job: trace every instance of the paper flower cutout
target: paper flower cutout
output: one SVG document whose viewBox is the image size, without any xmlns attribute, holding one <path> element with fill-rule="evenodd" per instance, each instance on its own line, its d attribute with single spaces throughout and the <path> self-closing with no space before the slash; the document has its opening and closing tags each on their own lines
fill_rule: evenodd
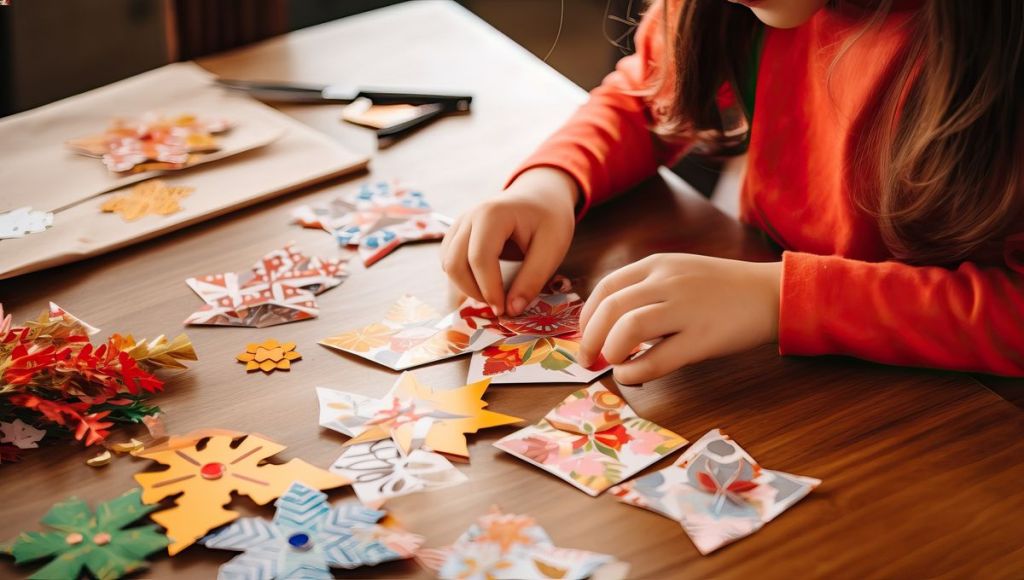
<svg viewBox="0 0 1024 580">
<path fill-rule="evenodd" d="M 195 190 L 191 187 L 170 186 L 159 180 L 150 180 L 133 186 L 129 193 L 109 198 L 101 204 L 102 212 L 118 213 L 126 223 L 148 215 L 169 215 L 181 211 L 180 201 Z"/>
<path fill-rule="evenodd" d="M 139 489 L 133 489 L 120 497 L 99 505 L 94 514 L 85 502 L 74 498 L 55 504 L 40 522 L 57 531 L 47 532 L 24 532 L 14 540 L 8 549 L 18 564 L 46 558 L 53 558 L 48 564 L 38 570 L 31 578 L 80 578 L 86 571 L 94 577 L 101 580 L 118 578 L 147 567 L 147 556 L 167 546 L 168 540 L 154 525 L 147 525 L 125 528 L 157 508 L 141 504 Z"/>
<path fill-rule="evenodd" d="M 313 318 L 319 314 L 315 295 L 341 284 L 347 277 L 345 259 L 329 259 L 305 256 L 293 242 L 283 248 L 268 253 L 245 274 L 226 273 L 187 279 L 186 283 L 207 303 L 186 319 L 184 324 L 201 325 L 242 326 L 258 328 Z"/>
<path fill-rule="evenodd" d="M 330 567 L 349 569 L 412 557 L 423 543 L 423 537 L 376 525 L 387 513 L 362 506 L 357 501 L 348 501 L 332 507 L 328 503 L 325 495 L 296 481 L 275 503 L 277 510 L 272 522 L 259 518 L 242 518 L 202 539 L 201 543 L 208 548 L 245 551 L 220 567 L 219 578 L 331 578 Z"/>
<path fill-rule="evenodd" d="M 471 328 L 456 312 L 444 317 L 431 306 L 411 295 L 404 295 L 391 307 L 383 320 L 361 328 L 323 339 L 320 344 L 359 356 L 396 370 L 402 370 L 476 351 L 504 337 L 500 332 L 483 328 Z"/>
<path fill-rule="evenodd" d="M 38 442 L 47 434 L 45 430 L 38 429 L 25 423 L 20 419 L 16 419 L 11 422 L 0 422 L 0 442 L 10 444 L 20 449 L 38 448 Z"/>
<path fill-rule="evenodd" d="M 392 439 L 384 439 L 377 441 L 348 446 L 331 467 L 330 471 L 351 480 L 353 489 L 361 502 L 370 507 L 379 507 L 388 499 L 423 491 L 432 491 L 457 485 L 468 481 L 468 477 L 457 469 L 441 454 L 415 449 L 405 456 Z"/>
<path fill-rule="evenodd" d="M 752 534 L 804 497 L 820 484 L 821 480 L 761 468 L 749 454 L 727 436 L 715 428 L 702 437 L 671 466 L 611 489 L 620 501 L 651 510 L 679 522 L 701 554 L 707 554 L 727 544 Z"/>
<path fill-rule="evenodd" d="M 308 228 L 320 228 L 334 235 L 340 246 L 355 246 L 365 266 L 370 266 L 391 252 L 401 244 L 416 241 L 442 238 L 451 222 L 450 218 L 434 213 L 421 192 L 391 182 L 364 183 L 357 192 L 322 204 L 298 207 L 293 213 L 294 222 Z"/>
<path fill-rule="evenodd" d="M 570 382 L 589 383 L 609 370 L 610 366 L 603 363 L 590 368 L 583 368 L 577 362 L 580 347 L 579 316 L 584 301 L 576 294 L 558 291 L 539 295 L 519 317 L 495 317 L 490 308 L 468 298 L 459 309 L 458 315 L 467 326 L 501 334 L 503 338 L 475 353 L 470 362 L 469 381 L 491 376 L 494 384 Z M 560 286 L 559 290 L 568 289 L 567 283 Z"/>
<path fill-rule="evenodd" d="M 301 359 L 301 354 L 295 351 L 296 344 L 292 342 L 281 344 L 273 339 L 269 339 L 261 344 L 252 343 L 247 345 L 246 351 L 236 356 L 238 361 L 246 364 L 246 372 L 253 372 L 259 369 L 268 374 L 276 370 L 290 370 L 291 362 Z"/>
<path fill-rule="evenodd" d="M 8 239 L 21 238 L 28 234 L 43 232 L 53 225 L 54 217 L 53 213 L 38 210 L 34 210 L 30 207 L 24 207 L 0 213 L 0 239 Z"/>
<path fill-rule="evenodd" d="M 649 421 L 639 418 L 621 397 L 598 384 L 575 392 L 560 403 L 539 422 L 514 433 L 496 442 L 495 446 L 563 479 L 589 495 L 595 496 L 611 486 L 621 482 L 687 443 L 682 437 Z"/>
<path fill-rule="evenodd" d="M 246 435 L 228 431 L 209 430 L 196 432 L 181 438 L 173 438 L 165 444 L 144 449 L 134 454 L 167 466 L 166 470 L 136 474 L 135 478 L 143 488 L 142 500 L 147 504 L 180 494 L 173 507 L 156 512 L 150 517 L 165 528 L 171 541 L 167 551 L 172 556 L 189 546 L 212 529 L 237 519 L 239 514 L 224 508 L 231 500 L 232 493 L 249 496 L 256 504 L 263 505 L 283 494 L 293 481 L 301 481 L 316 489 L 327 489 L 347 484 L 348 480 L 296 459 L 283 464 L 264 464 L 266 460 L 286 448 L 258 435 Z"/>
<path fill-rule="evenodd" d="M 68 147 L 80 154 L 101 158 L 110 171 L 120 173 L 138 173 L 151 170 L 168 170 L 181 169 L 193 164 L 205 153 L 217 151 L 220 147 L 214 135 L 225 132 L 231 128 L 231 123 L 223 119 L 201 118 L 186 114 L 173 117 L 166 117 L 154 114 L 147 114 L 138 119 L 116 119 L 104 133 L 68 141 Z"/>
<path fill-rule="evenodd" d="M 487 380 L 448 390 L 435 390 L 420 383 L 412 373 L 404 372 L 386 396 L 380 399 L 323 388 L 316 388 L 320 404 L 320 425 L 353 437 L 345 445 L 349 445 L 392 438 L 404 454 L 422 446 L 434 451 L 468 459 L 466 433 L 476 433 L 479 429 L 514 423 L 522 419 L 485 410 L 486 404 L 482 398 L 489 384 Z"/>
<path fill-rule="evenodd" d="M 581 579 L 590 577 L 604 567 L 618 562 L 611 556 L 582 550 L 557 548 L 545 531 L 529 516 L 503 513 L 496 507 L 481 517 L 451 546 L 437 550 L 422 550 L 419 559 L 425 565 L 435 570 L 440 578 L 467 580 L 544 580 L 552 578 Z"/>
</svg>

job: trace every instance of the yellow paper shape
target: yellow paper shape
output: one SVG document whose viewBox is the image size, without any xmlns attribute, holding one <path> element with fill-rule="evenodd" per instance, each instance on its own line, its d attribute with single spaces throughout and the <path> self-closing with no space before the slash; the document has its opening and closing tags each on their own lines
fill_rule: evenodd
<svg viewBox="0 0 1024 580">
<path fill-rule="evenodd" d="M 246 495 L 259 505 L 264 505 L 286 492 L 293 482 L 300 481 L 312 489 L 323 490 L 347 484 L 349 480 L 297 459 L 281 464 L 260 464 L 286 448 L 259 435 L 219 430 L 204 430 L 170 440 L 164 444 L 138 451 L 133 454 L 166 465 L 167 470 L 136 474 L 135 478 L 143 489 L 142 501 L 148 505 L 181 493 L 173 507 L 152 513 L 151 518 L 166 529 L 169 540 L 168 553 L 172 556 L 191 545 L 211 530 L 239 518 L 239 513 L 224 508 L 230 501 L 232 493 Z M 206 446 L 197 450 L 196 445 L 205 438 Z M 236 447 L 231 446 L 244 436 Z"/>
<path fill-rule="evenodd" d="M 291 362 L 301 359 L 301 354 L 295 351 L 296 344 L 292 342 L 281 344 L 272 338 L 261 344 L 251 343 L 247 345 L 245 352 L 238 354 L 235 358 L 240 362 L 245 363 L 247 372 L 253 372 L 259 369 L 268 374 L 276 370 L 290 370 Z"/>
<path fill-rule="evenodd" d="M 423 441 L 424 445 L 434 451 L 466 458 L 469 454 L 465 435 L 485 428 L 520 422 L 520 418 L 485 410 L 487 403 L 481 400 L 490 383 L 488 379 L 453 389 L 437 391 L 423 384 L 410 372 L 405 372 L 399 378 L 389 395 L 394 399 L 393 410 L 374 419 L 372 426 L 362 433 L 346 442 L 345 445 L 393 438 L 406 455 L 411 451 L 417 418 L 429 417 L 433 419 Z"/>
<path fill-rule="evenodd" d="M 191 187 L 180 187 L 168 186 L 165 182 L 158 180 L 151 180 L 133 186 L 129 193 L 120 195 L 106 200 L 101 206 L 102 212 L 115 212 L 121 215 L 123 221 L 133 221 L 147 215 L 168 215 L 181 211 L 180 200 L 189 195 L 195 190 Z"/>
</svg>

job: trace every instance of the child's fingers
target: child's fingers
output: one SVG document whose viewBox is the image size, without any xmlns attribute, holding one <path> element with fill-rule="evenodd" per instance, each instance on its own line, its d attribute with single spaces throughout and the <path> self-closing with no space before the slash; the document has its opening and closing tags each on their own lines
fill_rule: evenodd
<svg viewBox="0 0 1024 580">
<path fill-rule="evenodd" d="M 614 367 L 613 374 L 616 381 L 626 385 L 637 385 L 665 375 L 675 369 L 685 365 L 686 361 L 679 358 L 679 351 L 683 350 L 687 341 L 685 333 L 679 332 L 663 340 L 641 355 Z"/>
<path fill-rule="evenodd" d="M 476 283 L 468 263 L 468 244 L 473 224 L 467 220 L 452 237 L 443 264 L 443 269 L 455 285 L 468 296 L 479 301 L 483 300 L 480 290 Z"/>
<path fill-rule="evenodd" d="M 636 284 L 647 277 L 647 267 L 643 260 L 621 268 L 605 276 L 595 287 L 580 313 L 580 325 L 581 331 L 585 331 L 595 310 L 599 307 L 605 298 L 626 287 Z"/>
<path fill-rule="evenodd" d="M 540 229 L 530 241 L 520 270 L 517 274 L 509 290 L 507 307 L 508 313 L 514 316 L 521 314 L 530 301 L 537 295 L 554 273 L 564 257 L 564 248 L 567 244 L 561 243 L 559 238 L 562 234 L 553 229 Z"/>
<path fill-rule="evenodd" d="M 656 287 L 650 284 L 634 284 L 616 292 L 603 300 L 594 310 L 589 323 L 583 333 L 580 345 L 579 362 L 583 367 L 588 367 L 597 359 L 597 355 L 602 351 L 609 333 L 615 323 L 630 312 L 648 305 L 660 303 L 662 298 Z"/>
<path fill-rule="evenodd" d="M 491 214 L 484 214 L 469 237 L 468 248 L 468 262 L 476 283 L 482 294 L 483 299 L 492 309 L 495 315 L 503 315 L 505 303 L 504 289 L 499 262 L 499 258 L 506 241 L 510 236 L 515 225 L 512 220 L 500 218 Z"/>
<path fill-rule="evenodd" d="M 641 343 L 659 338 L 679 330 L 674 327 L 672 313 L 664 302 L 647 305 L 631 310 L 615 320 L 600 351 L 609 364 L 619 364 L 626 360 Z"/>
<path fill-rule="evenodd" d="M 456 235 L 460 228 L 463 220 L 463 216 L 458 216 L 453 222 L 446 232 L 441 241 L 440 250 L 440 255 L 442 270 L 445 270 L 445 264 L 451 242 Z"/>
</svg>

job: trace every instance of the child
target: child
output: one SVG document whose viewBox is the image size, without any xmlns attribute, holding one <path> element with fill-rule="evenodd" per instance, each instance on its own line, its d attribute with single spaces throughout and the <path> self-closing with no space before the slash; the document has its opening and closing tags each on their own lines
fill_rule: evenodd
<svg viewBox="0 0 1024 580">
<path fill-rule="evenodd" d="M 778 341 L 780 354 L 843 354 L 894 364 L 1024 375 L 1024 228 L 1022 221 L 1021 70 L 1024 63 L 1024 4 L 1017 0 L 835 0 L 669 0 L 652 4 L 638 28 L 636 53 L 622 60 L 574 117 L 523 164 L 503 194 L 460 217 L 443 241 L 443 268 L 462 291 L 512 315 L 518 314 L 560 264 L 570 244 L 575 222 L 591 206 L 629 188 L 689 151 L 727 152 L 748 141 L 748 156 L 741 198 L 741 219 L 767 232 L 784 250 L 781 262 L 762 264 L 682 254 L 657 254 L 613 272 L 598 284 L 582 312 L 581 364 L 590 364 L 602 353 L 622 383 L 640 383 L 694 362 Z M 505 294 L 497 262 L 508 240 L 524 250 L 524 265 Z M 662 338 L 646 355 L 627 361 L 635 345 Z"/>
</svg>

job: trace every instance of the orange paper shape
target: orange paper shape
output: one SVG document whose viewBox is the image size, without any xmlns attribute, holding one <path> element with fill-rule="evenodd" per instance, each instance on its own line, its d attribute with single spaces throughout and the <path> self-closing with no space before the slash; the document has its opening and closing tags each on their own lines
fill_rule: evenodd
<svg viewBox="0 0 1024 580">
<path fill-rule="evenodd" d="M 120 214 L 123 220 L 127 222 L 136 220 L 147 215 L 170 215 L 181 211 L 180 200 L 192 193 L 195 188 L 187 187 L 169 186 L 161 180 L 151 180 L 133 186 L 129 193 L 110 198 L 101 205 L 101 211 Z"/>
<path fill-rule="evenodd" d="M 174 506 L 154 513 L 151 518 L 165 528 L 171 541 L 167 552 L 172 556 L 191 545 L 211 530 L 239 518 L 239 513 L 225 509 L 233 493 L 247 496 L 259 505 L 264 505 L 285 493 L 293 482 L 300 481 L 310 488 L 324 490 L 347 484 L 349 480 L 297 459 L 281 464 L 264 464 L 267 459 L 284 450 L 285 446 L 273 442 L 259 435 L 220 430 L 195 431 L 187 436 L 171 438 L 167 443 L 138 451 L 133 454 L 167 466 L 165 470 L 136 474 L 135 479 L 143 488 L 142 503 L 152 504 L 176 495 Z M 205 446 L 200 450 L 196 445 L 205 440 Z"/>
<path fill-rule="evenodd" d="M 247 345 L 246 351 L 237 355 L 237 360 L 246 364 L 246 372 L 253 372 L 259 369 L 268 374 L 276 370 L 290 370 L 291 362 L 301 359 L 301 354 L 295 351 L 296 344 L 292 342 L 281 344 L 272 338 L 261 344 L 251 343 Z"/>
<path fill-rule="evenodd" d="M 404 454 L 421 447 L 462 458 L 469 458 L 466 435 L 481 429 L 519 422 L 520 418 L 485 410 L 487 403 L 483 401 L 483 396 L 490 383 L 489 379 L 448 390 L 435 390 L 423 384 L 410 372 L 404 372 L 389 393 L 383 399 L 374 399 L 355 394 L 321 388 L 317 389 L 320 406 L 320 425 L 353 437 L 344 444 L 349 445 L 392 438 Z"/>
</svg>

